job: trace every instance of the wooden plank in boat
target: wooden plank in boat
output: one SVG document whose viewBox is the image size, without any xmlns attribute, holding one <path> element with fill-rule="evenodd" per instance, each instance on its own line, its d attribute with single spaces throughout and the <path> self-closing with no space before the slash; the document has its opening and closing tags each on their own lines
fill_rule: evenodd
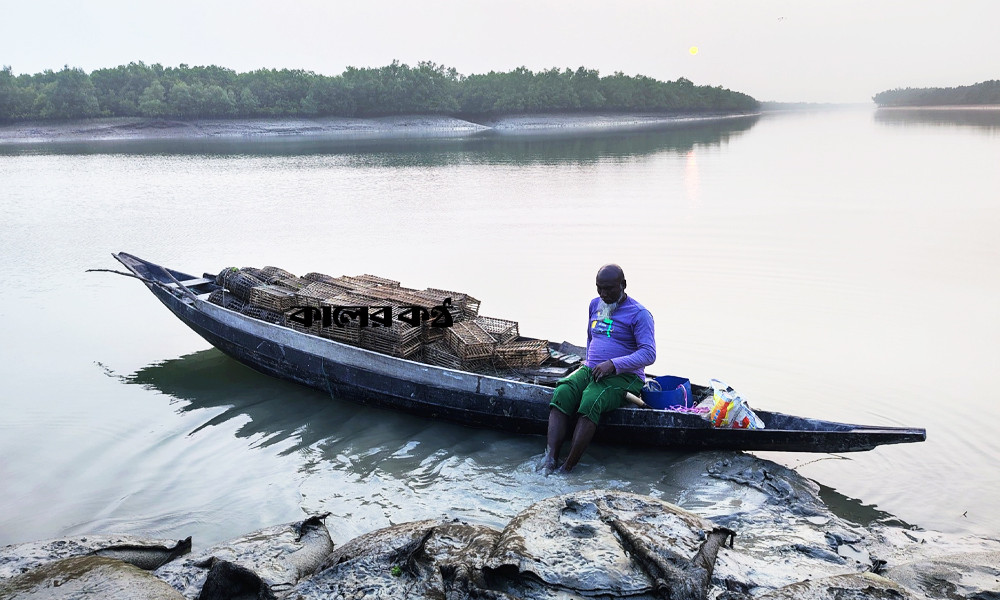
<svg viewBox="0 0 1000 600">
<path fill-rule="evenodd" d="M 191 279 L 178 282 L 185 287 L 192 287 L 203 284 L 207 283 L 214 282 L 214 279 L 202 278 L 198 278 L 194 279 Z M 178 284 L 172 282 L 164 284 L 168 287 L 173 288 L 178 287 Z"/>
</svg>

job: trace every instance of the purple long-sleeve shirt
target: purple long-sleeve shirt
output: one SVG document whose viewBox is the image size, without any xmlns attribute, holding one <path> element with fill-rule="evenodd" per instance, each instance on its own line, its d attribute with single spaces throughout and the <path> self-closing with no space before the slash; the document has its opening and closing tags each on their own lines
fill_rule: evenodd
<svg viewBox="0 0 1000 600">
<path fill-rule="evenodd" d="M 595 298 L 590 302 L 587 338 L 587 356 L 585 364 L 591 368 L 606 360 L 612 360 L 617 373 L 634 373 L 644 380 L 644 368 L 655 361 L 656 353 L 653 318 L 650 312 L 629 295 L 625 301 L 610 315 L 611 325 L 605 323 L 599 315 L 600 298 Z"/>
</svg>

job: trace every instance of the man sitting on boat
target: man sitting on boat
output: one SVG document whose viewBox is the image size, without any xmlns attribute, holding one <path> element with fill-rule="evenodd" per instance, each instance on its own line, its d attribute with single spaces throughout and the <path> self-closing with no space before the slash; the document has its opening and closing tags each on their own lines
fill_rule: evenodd
<svg viewBox="0 0 1000 600">
<path fill-rule="evenodd" d="M 599 297 L 592 300 L 589 307 L 589 321 L 587 335 L 587 355 L 584 365 L 557 383 L 550 406 L 546 452 L 541 467 L 547 474 L 555 469 L 560 449 L 569 432 L 573 416 L 578 414 L 568 457 L 559 470 L 568 473 L 575 467 L 594 435 L 601 415 L 623 405 L 626 392 L 640 394 L 644 384 L 644 368 L 654 362 L 656 357 L 653 317 L 648 310 L 625 293 L 626 282 L 623 270 L 618 265 L 610 264 L 599 269 L 596 280 Z"/>
</svg>

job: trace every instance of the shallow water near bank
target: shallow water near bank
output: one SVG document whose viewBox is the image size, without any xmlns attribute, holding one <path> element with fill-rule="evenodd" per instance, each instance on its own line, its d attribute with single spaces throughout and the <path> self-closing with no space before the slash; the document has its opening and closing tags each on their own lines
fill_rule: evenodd
<svg viewBox="0 0 1000 600">
<path fill-rule="evenodd" d="M 7 268 L 0 292 L 0 415 L 0 477 L 7 493 L 0 499 L 0 544 L 78 533 L 132 531 L 211 543 L 312 512 L 331 511 L 343 539 L 395 522 L 446 515 L 498 525 L 535 500 L 572 490 L 606 487 L 648 494 L 697 510 L 718 511 L 720 488 L 703 484 L 703 455 L 595 445 L 573 477 L 542 477 L 533 471 L 545 440 L 476 430 L 359 406 L 254 373 L 216 352 L 174 318 L 137 282 L 106 274 L 84 274 L 86 268 L 116 268 L 109 252 L 122 250 L 195 274 L 231 266 L 276 264 L 294 272 L 377 273 L 413 286 L 466 290 L 483 301 L 482 313 L 519 320 L 524 334 L 582 343 L 595 267 L 612 260 L 625 266 L 631 293 L 656 317 L 659 358 L 651 372 L 724 379 L 760 408 L 850 422 L 928 427 L 928 442 L 838 456 L 762 454 L 822 483 L 825 500 L 856 519 L 888 519 L 952 533 L 998 534 L 996 406 L 991 377 L 998 361 L 1000 226 L 1000 147 L 994 126 L 878 116 L 867 110 L 776 115 L 659 131 L 585 136 L 365 141 L 185 142 L 4 146 L 0 151 L 0 253 Z"/>
</svg>

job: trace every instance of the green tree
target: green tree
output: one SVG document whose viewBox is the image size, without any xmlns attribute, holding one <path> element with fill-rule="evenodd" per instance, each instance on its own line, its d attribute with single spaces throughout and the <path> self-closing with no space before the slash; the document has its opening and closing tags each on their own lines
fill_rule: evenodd
<svg viewBox="0 0 1000 600">
<path fill-rule="evenodd" d="M 138 104 L 138 110 L 141 115 L 149 117 L 158 117 L 168 114 L 169 107 L 166 101 L 166 94 L 165 89 L 159 81 L 154 80 L 150 85 L 145 88 L 140 96 Z"/>
<path fill-rule="evenodd" d="M 157 79 L 156 70 L 140 62 L 133 62 L 128 65 L 124 65 L 109 69 L 99 69 L 92 72 L 90 77 L 95 87 L 95 91 L 102 114 L 118 116 L 132 116 L 140 113 L 139 106 L 141 94 Z"/>
<path fill-rule="evenodd" d="M 191 90 L 190 86 L 182 81 L 179 81 L 170 88 L 167 98 L 170 114 L 181 116 L 195 116 L 197 108 L 196 102 Z"/>
<path fill-rule="evenodd" d="M 324 116 L 332 115 L 339 116 L 354 116 L 357 108 L 350 91 L 342 78 L 317 77 L 312 80 L 308 94 L 302 103 L 302 109 L 306 114 Z"/>
<path fill-rule="evenodd" d="M 572 74 L 571 83 L 579 103 L 580 108 L 587 110 L 601 109 L 605 107 L 606 99 L 600 90 L 600 78 L 598 70 L 588 70 L 581 66 Z"/>
<path fill-rule="evenodd" d="M 257 71 L 240 75 L 238 79 L 239 85 L 248 88 L 258 100 L 261 114 L 268 114 L 277 116 L 302 114 L 302 102 L 306 97 L 309 91 L 311 82 L 315 75 L 310 72 L 299 70 L 287 70 L 262 69 Z"/>
<path fill-rule="evenodd" d="M 19 97 L 17 84 L 10 66 L 4 66 L 0 71 L 0 120 L 8 120 L 16 118 L 21 114 L 17 105 Z"/>
<path fill-rule="evenodd" d="M 59 119 L 89 117 L 99 115 L 99 106 L 96 96 L 94 87 L 87 74 L 80 69 L 72 69 L 67 66 L 61 71 L 55 73 L 50 83 L 45 84 L 35 103 L 37 114 L 43 118 L 55 118 Z"/>
<path fill-rule="evenodd" d="M 249 88 L 243 86 L 236 100 L 236 113 L 241 116 L 252 116 L 257 114 L 260 109 L 260 104 L 257 98 Z"/>
<path fill-rule="evenodd" d="M 193 111 L 194 116 L 215 117 L 233 116 L 236 112 L 236 105 L 231 94 L 218 85 L 210 85 L 202 83 L 195 83 L 190 86 L 194 107 Z"/>
</svg>

